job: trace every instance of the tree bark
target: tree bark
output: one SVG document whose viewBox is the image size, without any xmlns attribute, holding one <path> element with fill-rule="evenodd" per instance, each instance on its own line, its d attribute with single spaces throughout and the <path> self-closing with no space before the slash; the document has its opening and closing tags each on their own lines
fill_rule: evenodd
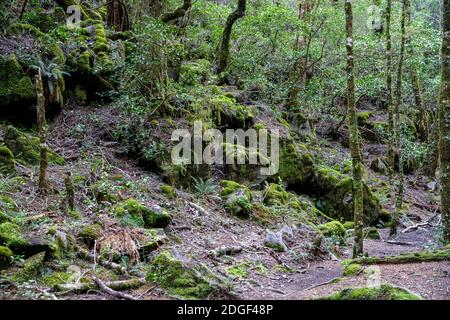
<svg viewBox="0 0 450 320">
<path fill-rule="evenodd" d="M 442 220 L 444 228 L 444 238 L 447 243 L 450 243 L 450 1 L 446 0 L 443 0 L 443 20 L 442 24 L 443 28 L 443 39 L 441 53 L 442 68 L 440 96 L 439 103 L 439 113 L 440 135 L 439 143 L 440 157 L 441 207 Z"/>
<path fill-rule="evenodd" d="M 45 102 L 45 98 L 44 93 L 43 82 L 41 74 L 41 70 L 39 68 L 38 73 L 35 77 L 35 84 L 37 95 L 37 124 L 39 132 L 40 146 L 40 164 L 39 179 L 38 186 L 41 193 L 46 193 L 48 187 L 46 173 L 48 165 L 48 160 L 46 138 L 46 125 Z"/>
<path fill-rule="evenodd" d="M 386 17 L 386 54 L 387 64 L 386 71 L 387 93 L 388 122 L 388 149 L 387 160 L 390 179 L 392 183 L 392 180 L 394 169 L 394 140 L 393 107 L 392 84 L 392 49 L 391 26 L 392 4 L 392 0 L 387 0 Z"/>
<path fill-rule="evenodd" d="M 170 13 L 163 15 L 162 20 L 162 21 L 166 23 L 176 19 L 184 16 L 188 10 L 192 7 L 192 0 L 183 0 L 183 5 L 178 8 L 174 11 Z"/>
<path fill-rule="evenodd" d="M 130 25 L 129 17 L 127 8 L 123 1 L 117 0 L 113 0 L 107 3 L 107 25 L 117 31 L 121 32 L 130 30 L 131 26 Z"/>
<path fill-rule="evenodd" d="M 357 123 L 354 70 L 353 29 L 353 19 L 352 0 L 346 0 L 345 5 L 347 47 L 347 91 L 348 115 L 350 139 L 350 146 L 352 159 L 353 173 L 353 200 L 354 204 L 355 240 L 353 251 L 353 257 L 355 258 L 363 255 L 363 182 L 364 166 L 360 146 L 360 138 Z"/>
<path fill-rule="evenodd" d="M 235 11 L 234 11 L 228 16 L 223 33 L 220 47 L 217 58 L 218 62 L 217 69 L 217 74 L 223 73 L 227 67 L 229 63 L 230 55 L 229 51 L 232 28 L 235 22 L 240 18 L 245 17 L 246 5 L 246 0 L 238 0 L 238 5 Z"/>
<path fill-rule="evenodd" d="M 397 195 L 394 213 L 392 217 L 390 228 L 390 236 L 397 234 L 397 229 L 400 218 L 400 213 L 403 204 L 404 182 L 403 166 L 402 143 L 401 124 L 400 120 L 402 99 L 402 91 L 403 69 L 406 38 L 406 20 L 409 7 L 409 0 L 403 0 L 403 6 L 401 24 L 401 44 L 399 61 L 397 73 L 395 105 L 394 107 L 395 115 L 395 140 L 396 150 L 398 154 L 398 162 Z"/>
</svg>

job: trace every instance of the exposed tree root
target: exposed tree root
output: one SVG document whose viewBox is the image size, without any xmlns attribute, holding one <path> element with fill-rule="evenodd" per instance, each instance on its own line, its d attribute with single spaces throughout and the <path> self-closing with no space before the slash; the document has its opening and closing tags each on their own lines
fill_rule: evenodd
<svg viewBox="0 0 450 320">
<path fill-rule="evenodd" d="M 143 278 L 135 278 L 127 280 L 115 281 L 103 282 L 95 277 L 93 282 L 81 283 L 57 284 L 53 289 L 56 291 L 64 291 L 74 293 L 85 293 L 90 290 L 94 290 L 100 288 L 104 292 L 120 298 L 128 299 L 132 296 L 121 294 L 116 291 L 121 291 L 138 288 L 146 283 L 146 280 Z M 124 296 L 128 296 L 127 298 Z"/>
</svg>

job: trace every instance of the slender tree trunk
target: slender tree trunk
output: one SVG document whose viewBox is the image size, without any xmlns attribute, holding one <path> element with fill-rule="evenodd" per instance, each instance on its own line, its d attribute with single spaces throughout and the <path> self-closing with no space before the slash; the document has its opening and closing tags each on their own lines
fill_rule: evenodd
<svg viewBox="0 0 450 320">
<path fill-rule="evenodd" d="M 74 187 L 72 181 L 71 174 L 70 172 L 66 172 L 64 179 L 64 182 L 66 190 L 66 198 L 69 211 L 74 211 L 75 209 L 75 194 Z"/>
<path fill-rule="evenodd" d="M 354 67 L 353 32 L 353 23 L 352 0 L 346 0 L 345 6 L 347 45 L 346 44 L 347 52 L 347 94 L 348 112 L 350 140 L 350 146 L 352 158 L 353 172 L 353 191 L 355 230 L 355 240 L 353 252 L 353 258 L 363 255 L 363 180 L 364 168 L 360 146 L 360 138 L 357 124 L 355 90 Z"/>
<path fill-rule="evenodd" d="M 387 159 L 389 174 L 390 179 L 392 184 L 392 179 L 394 171 L 394 131 L 393 108 L 392 85 L 392 49 L 391 26 L 392 4 L 392 0 L 387 0 L 386 17 L 386 50 L 387 66 L 386 70 L 387 92 L 388 123 L 388 150 Z"/>
<path fill-rule="evenodd" d="M 443 0 L 443 40 L 441 53 L 442 69 L 439 109 L 440 139 L 439 138 L 440 161 L 441 203 L 441 211 L 444 230 L 444 238 L 447 243 L 450 243 L 450 1 L 446 0 Z"/>
<path fill-rule="evenodd" d="M 424 102 L 423 103 L 422 90 L 420 84 L 420 80 L 415 66 L 412 64 L 410 72 L 411 80 L 414 93 L 416 107 L 418 108 L 418 114 L 415 120 L 415 125 L 417 130 L 419 134 L 419 137 L 422 142 L 428 142 L 428 130 L 427 111 Z"/>
<path fill-rule="evenodd" d="M 428 129 L 427 112 L 423 101 L 422 92 L 420 81 L 416 67 L 414 63 L 409 63 L 410 74 L 411 82 L 414 94 L 416 108 L 418 108 L 418 112 L 417 116 L 415 120 L 415 125 L 417 130 L 419 134 L 419 137 L 422 142 L 428 142 Z M 407 10 L 408 29 L 406 41 L 409 56 L 413 57 L 415 53 L 411 40 L 410 23 L 411 25 L 411 9 L 409 5 Z"/>
<path fill-rule="evenodd" d="M 403 165 L 402 142 L 401 123 L 400 119 L 402 100 L 402 91 L 403 69 L 406 38 L 406 21 L 409 4 L 409 0 L 403 0 L 403 6 L 401 24 L 401 44 L 399 61 L 397 75 L 395 104 L 394 108 L 395 114 L 395 143 L 398 156 L 398 167 L 397 190 L 397 195 L 394 213 L 392 217 L 390 232 L 391 236 L 397 234 L 397 229 L 400 219 L 400 214 L 403 204 L 404 182 Z"/>
<path fill-rule="evenodd" d="M 217 61 L 218 59 L 217 68 L 217 74 L 223 73 L 228 65 L 230 56 L 229 48 L 230 44 L 231 33 L 233 25 L 237 20 L 245 15 L 246 7 L 246 0 L 238 0 L 238 5 L 235 11 L 234 11 L 228 16 L 224 30 L 220 47 L 218 54 Z"/>
<path fill-rule="evenodd" d="M 46 126 L 45 103 L 45 99 L 43 86 L 43 82 L 41 74 L 41 70 L 39 68 L 38 73 L 35 77 L 35 83 L 37 94 L 37 123 L 39 131 L 40 145 L 40 161 L 39 182 L 38 186 L 41 193 L 46 193 L 48 185 L 47 180 L 46 173 L 48 164 L 48 160 L 46 138 Z"/>
</svg>

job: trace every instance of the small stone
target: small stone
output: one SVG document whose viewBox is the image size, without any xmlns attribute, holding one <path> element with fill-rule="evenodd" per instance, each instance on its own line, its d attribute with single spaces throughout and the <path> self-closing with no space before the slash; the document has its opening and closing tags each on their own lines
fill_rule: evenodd
<svg viewBox="0 0 450 320">
<path fill-rule="evenodd" d="M 278 252 L 283 252 L 287 251 L 287 247 L 283 240 L 283 233 L 281 230 L 277 232 L 274 232 L 267 230 L 267 233 L 266 238 L 264 244 L 265 246 L 273 249 Z"/>
</svg>

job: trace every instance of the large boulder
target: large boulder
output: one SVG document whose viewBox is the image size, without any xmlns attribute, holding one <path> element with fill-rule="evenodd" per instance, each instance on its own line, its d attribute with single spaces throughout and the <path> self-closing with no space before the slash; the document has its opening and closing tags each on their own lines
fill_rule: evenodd
<svg viewBox="0 0 450 320">
<path fill-rule="evenodd" d="M 313 157 L 304 145 L 291 143 L 280 146 L 280 168 L 278 176 L 286 183 L 289 189 L 295 191 L 299 194 L 305 194 L 319 200 L 320 207 L 318 209 L 335 219 L 343 221 L 349 221 L 353 220 L 353 181 L 351 176 L 342 173 L 324 165 L 317 164 Z M 364 183 L 364 218 L 366 225 L 375 224 L 381 216 L 382 209 L 379 201 L 368 186 Z"/>
<path fill-rule="evenodd" d="M 27 109 L 19 111 L 27 112 L 29 106 L 30 106 L 36 102 L 36 93 L 32 82 L 30 78 L 23 70 L 14 54 L 12 54 L 5 56 L 0 56 L 0 116 L 10 115 L 13 113 L 18 111 L 17 106 L 21 109 Z"/>
<path fill-rule="evenodd" d="M 113 213 L 118 219 L 122 224 L 136 226 L 134 227 L 157 228 L 164 228 L 171 223 L 171 217 L 169 213 L 158 205 L 153 205 L 148 207 L 144 205 L 140 202 L 135 199 L 128 199 L 118 203 L 113 209 Z"/>
<path fill-rule="evenodd" d="M 14 155 L 17 161 L 27 164 L 32 165 L 38 165 L 40 161 L 40 143 L 39 138 L 25 133 L 20 131 L 12 126 L 8 126 L 5 128 L 4 141 L 6 145 Z M 48 149 L 48 159 L 49 163 L 60 165 L 64 165 L 65 161 L 62 157 L 55 152 Z"/>
</svg>

